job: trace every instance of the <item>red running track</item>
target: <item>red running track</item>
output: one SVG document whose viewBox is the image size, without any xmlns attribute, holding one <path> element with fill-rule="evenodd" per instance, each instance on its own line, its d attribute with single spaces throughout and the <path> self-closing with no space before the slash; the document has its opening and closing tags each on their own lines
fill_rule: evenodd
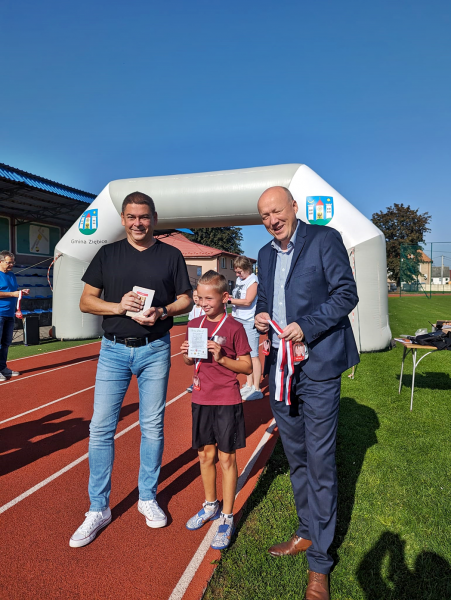
<svg viewBox="0 0 451 600">
<path fill-rule="evenodd" d="M 157 499 L 168 515 L 168 527 L 155 530 L 148 528 L 137 510 L 138 493 L 137 486 L 139 459 L 138 392 L 135 378 L 126 396 L 117 433 L 116 452 L 111 501 L 113 520 L 88 547 L 77 549 L 69 548 L 70 534 L 80 525 L 89 506 L 87 487 L 89 469 L 87 458 L 89 426 L 92 410 L 95 373 L 100 344 L 96 343 L 10 362 L 12 367 L 21 371 L 21 376 L 0 385 L 0 517 L 2 521 L 2 567 L 0 573 L 1 596 L 8 599 L 55 598 L 194 600 L 200 598 L 214 567 L 211 562 L 220 557 L 220 552 L 211 550 L 208 545 L 209 524 L 195 533 L 185 529 L 185 521 L 199 509 L 204 498 L 196 452 L 191 449 L 191 422 L 190 395 L 184 392 L 191 381 L 191 369 L 185 366 L 179 350 L 185 328 L 179 326 L 172 329 L 172 366 L 169 381 L 165 422 L 165 447 Z M 235 512 L 238 516 L 274 446 L 275 440 L 269 403 L 267 396 L 262 400 L 244 404 L 248 447 L 237 452 L 241 489 L 238 495 Z"/>
</svg>

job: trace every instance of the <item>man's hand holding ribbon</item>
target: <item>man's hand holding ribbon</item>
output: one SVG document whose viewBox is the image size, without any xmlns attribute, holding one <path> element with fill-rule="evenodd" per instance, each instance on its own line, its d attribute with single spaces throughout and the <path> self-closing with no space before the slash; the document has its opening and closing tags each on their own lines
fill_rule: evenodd
<svg viewBox="0 0 451 600">
<path fill-rule="evenodd" d="M 298 343 L 304 340 L 304 334 L 301 328 L 297 323 L 294 322 L 287 325 L 279 335 L 278 334 L 279 339 L 283 339 L 286 341 L 291 341 L 294 343 Z M 263 312 L 256 315 L 254 321 L 256 329 L 262 333 L 267 333 L 269 330 L 269 322 L 271 318 L 268 313 Z"/>
</svg>

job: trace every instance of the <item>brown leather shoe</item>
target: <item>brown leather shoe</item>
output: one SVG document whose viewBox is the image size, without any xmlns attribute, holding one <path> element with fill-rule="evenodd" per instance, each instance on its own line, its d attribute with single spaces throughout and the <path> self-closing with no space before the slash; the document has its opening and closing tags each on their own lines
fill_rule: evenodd
<svg viewBox="0 0 451 600">
<path fill-rule="evenodd" d="M 330 600 L 329 586 L 328 575 L 317 573 L 312 571 L 308 571 L 308 584 L 305 595 L 305 600 Z"/>
<path fill-rule="evenodd" d="M 309 540 L 299 537 L 295 534 L 289 541 L 280 543 L 272 546 L 267 550 L 271 555 L 276 557 L 280 556 L 289 555 L 293 556 L 305 551 L 311 546 L 312 542 Z"/>
</svg>

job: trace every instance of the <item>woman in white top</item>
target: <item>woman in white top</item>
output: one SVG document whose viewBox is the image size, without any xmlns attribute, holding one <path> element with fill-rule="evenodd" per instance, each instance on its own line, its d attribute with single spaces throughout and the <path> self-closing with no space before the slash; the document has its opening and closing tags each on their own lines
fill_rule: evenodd
<svg viewBox="0 0 451 600">
<path fill-rule="evenodd" d="M 241 392 L 242 398 L 248 401 L 260 399 L 263 395 L 260 389 L 260 384 L 262 369 L 259 357 L 259 333 L 254 327 L 254 319 L 257 300 L 257 294 L 258 280 L 253 271 L 251 260 L 244 256 L 239 256 L 234 261 L 234 270 L 237 277 L 236 283 L 230 301 L 233 306 L 233 315 L 236 320 L 242 324 L 245 329 L 251 349 L 251 356 L 253 367 L 253 373 L 247 377 L 246 385 L 241 388 Z"/>
</svg>

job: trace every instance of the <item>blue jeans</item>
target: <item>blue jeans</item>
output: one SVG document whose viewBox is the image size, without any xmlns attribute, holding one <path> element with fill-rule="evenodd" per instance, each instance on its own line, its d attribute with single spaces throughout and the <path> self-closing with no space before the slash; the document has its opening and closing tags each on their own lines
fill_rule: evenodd
<svg viewBox="0 0 451 600">
<path fill-rule="evenodd" d="M 104 511 L 109 505 L 109 499 L 111 488 L 111 476 L 114 459 L 114 438 L 124 397 L 128 389 L 132 374 L 136 375 L 139 389 L 139 420 L 141 432 L 140 466 L 138 483 L 140 500 L 155 500 L 164 444 L 163 425 L 170 364 L 170 338 L 168 334 L 162 338 L 137 348 L 132 348 L 103 338 L 96 375 L 94 406 L 94 411 L 90 426 L 89 453 L 90 476 L 89 481 L 90 511 Z"/>
<path fill-rule="evenodd" d="M 0 316 L 0 372 L 6 368 L 7 362 L 7 356 L 9 347 L 12 341 L 14 328 L 14 322 L 15 320 L 13 316 L 10 317 L 6 316 Z"/>
</svg>

